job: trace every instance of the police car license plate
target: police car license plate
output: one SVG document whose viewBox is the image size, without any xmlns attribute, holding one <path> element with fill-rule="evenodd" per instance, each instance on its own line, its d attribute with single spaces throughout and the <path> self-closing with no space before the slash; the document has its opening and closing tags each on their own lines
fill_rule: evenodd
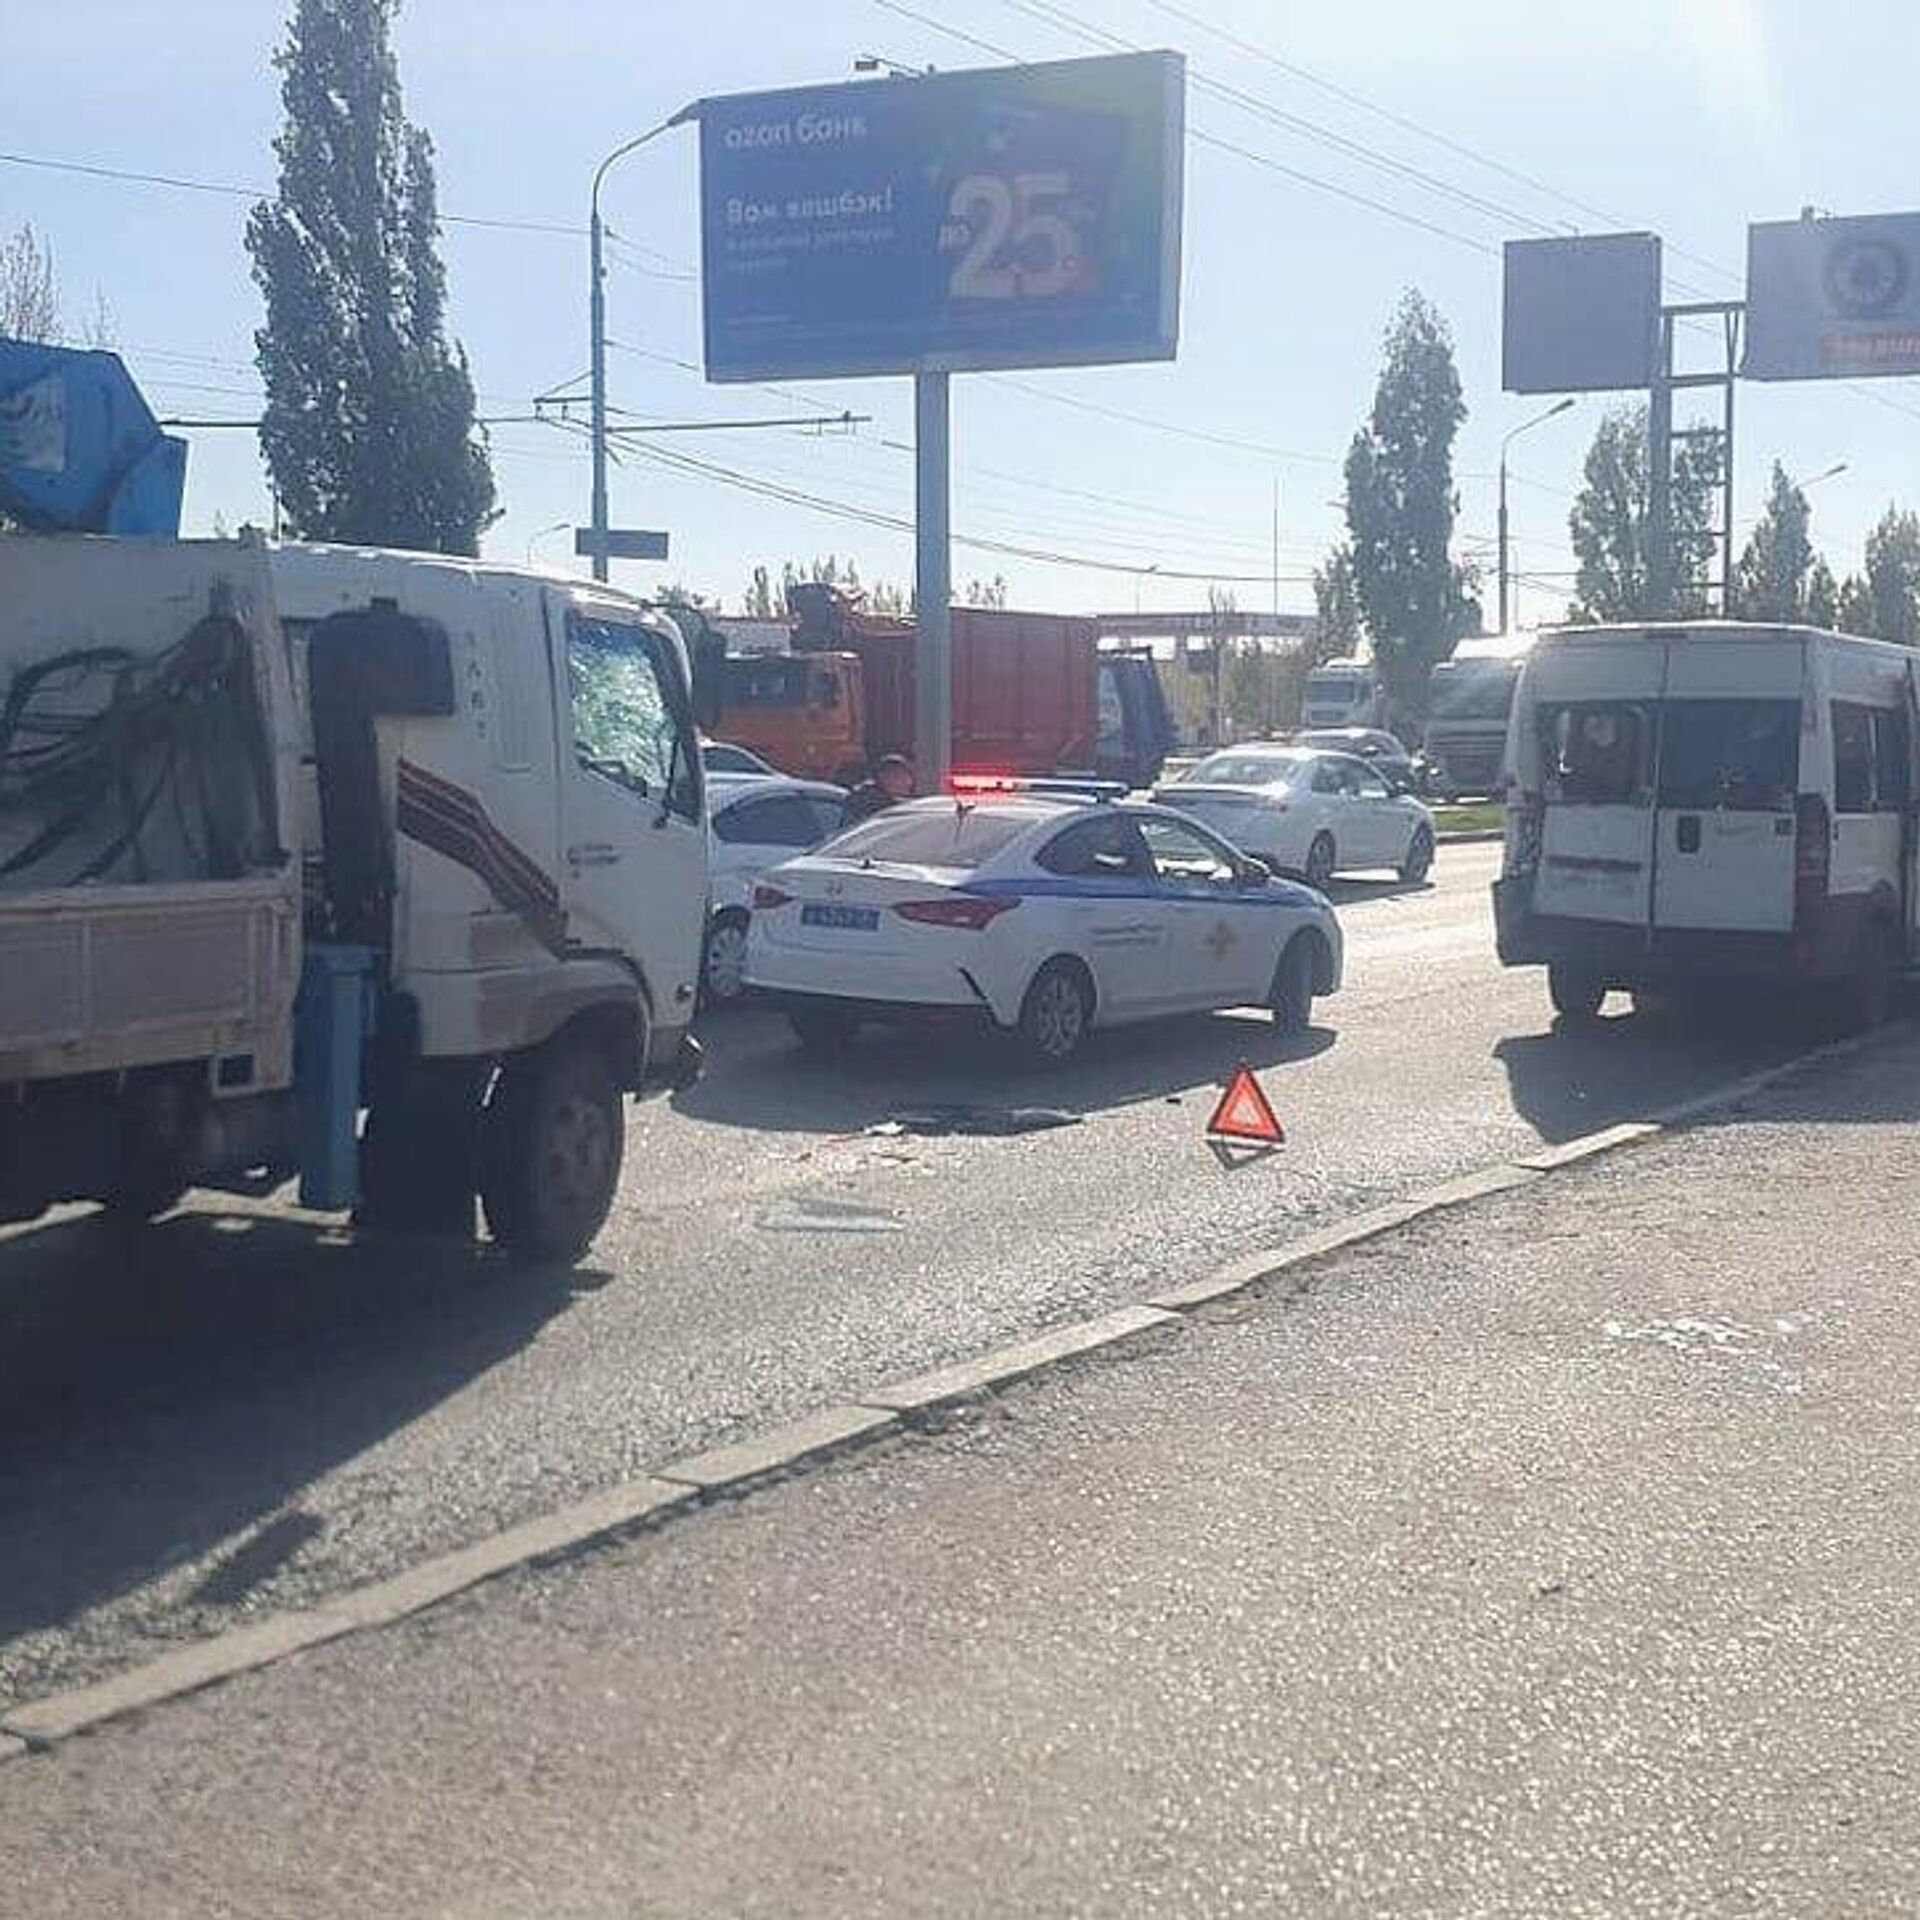
<svg viewBox="0 0 1920 1920">
<path fill-rule="evenodd" d="M 876 908 L 828 904 L 804 904 L 802 910 L 801 925 L 839 930 L 878 931 L 879 913 Z"/>
</svg>

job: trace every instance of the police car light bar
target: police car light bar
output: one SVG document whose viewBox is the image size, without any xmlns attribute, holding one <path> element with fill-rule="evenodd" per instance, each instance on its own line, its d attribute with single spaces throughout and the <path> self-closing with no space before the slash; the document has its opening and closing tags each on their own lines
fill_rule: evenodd
<svg viewBox="0 0 1920 1920">
<path fill-rule="evenodd" d="M 965 799 L 988 794 L 1033 794 L 1045 797 L 1077 798 L 1104 801 L 1123 799 L 1129 790 L 1124 782 L 1102 780 L 1092 776 L 1081 777 L 1065 776 L 1036 777 L 957 771 L 950 776 L 949 787 L 952 793 Z"/>
</svg>

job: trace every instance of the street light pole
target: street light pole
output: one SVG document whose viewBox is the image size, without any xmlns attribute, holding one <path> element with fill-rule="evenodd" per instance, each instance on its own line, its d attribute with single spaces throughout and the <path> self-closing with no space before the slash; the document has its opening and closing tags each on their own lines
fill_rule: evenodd
<svg viewBox="0 0 1920 1920">
<path fill-rule="evenodd" d="M 1507 454 L 1512 441 L 1529 430 L 1571 409 L 1576 401 L 1568 396 L 1545 411 L 1509 431 L 1502 439 L 1499 453 L 1497 531 L 1498 555 L 1498 627 L 1502 636 L 1509 631 L 1510 597 L 1510 549 Z"/>
<path fill-rule="evenodd" d="M 592 491 L 590 515 L 593 579 L 604 583 L 610 575 L 607 542 L 609 515 L 607 483 L 608 445 L 607 426 L 604 226 L 599 206 L 603 181 L 613 165 L 695 114 L 698 106 L 690 106 L 616 148 L 601 161 L 593 174 L 590 198 L 590 342 Z"/>
</svg>

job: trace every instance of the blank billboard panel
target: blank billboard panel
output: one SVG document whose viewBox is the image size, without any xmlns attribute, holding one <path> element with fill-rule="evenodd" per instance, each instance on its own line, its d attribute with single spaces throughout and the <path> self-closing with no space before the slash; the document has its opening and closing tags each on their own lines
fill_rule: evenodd
<svg viewBox="0 0 1920 1920">
<path fill-rule="evenodd" d="M 1653 381 L 1657 359 L 1661 300 L 1661 242 L 1652 232 L 1510 241 L 1504 247 L 1503 386 L 1508 392 L 1554 394 L 1589 391 L 1645 390 Z"/>
</svg>

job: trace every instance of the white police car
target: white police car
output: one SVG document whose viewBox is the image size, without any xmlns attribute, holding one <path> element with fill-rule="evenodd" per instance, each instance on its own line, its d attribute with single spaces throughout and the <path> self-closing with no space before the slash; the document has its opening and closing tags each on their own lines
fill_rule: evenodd
<svg viewBox="0 0 1920 1920">
<path fill-rule="evenodd" d="M 1191 1011 L 1263 1004 L 1289 1032 L 1307 1027 L 1313 998 L 1337 990 L 1343 970 L 1343 938 L 1331 907 L 1317 891 L 1281 880 L 1191 818 L 1089 789 L 1058 790 L 1049 783 L 994 783 L 991 788 L 904 803 L 765 873 L 755 889 L 745 973 L 750 987 L 785 1008 L 803 1045 L 824 1049 L 844 1042 L 861 1022 L 973 1011 L 1012 1033 L 1042 1062 L 1068 1060 L 1091 1028 Z"/>
</svg>

